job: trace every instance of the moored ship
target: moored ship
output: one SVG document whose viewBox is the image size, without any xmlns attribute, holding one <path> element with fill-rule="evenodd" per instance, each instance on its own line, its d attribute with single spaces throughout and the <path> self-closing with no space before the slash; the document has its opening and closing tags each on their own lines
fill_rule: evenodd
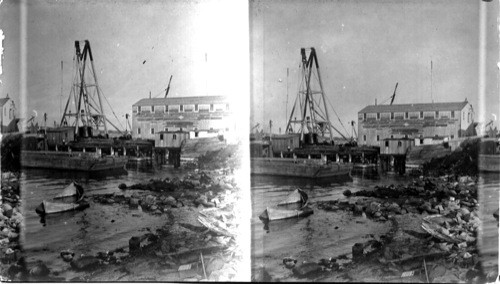
<svg viewBox="0 0 500 284">
<path fill-rule="evenodd" d="M 479 171 L 486 172 L 500 172 L 500 152 L 499 147 L 500 141 L 495 138 L 483 138 L 480 143 L 480 151 L 478 155 L 478 167 Z"/>
</svg>

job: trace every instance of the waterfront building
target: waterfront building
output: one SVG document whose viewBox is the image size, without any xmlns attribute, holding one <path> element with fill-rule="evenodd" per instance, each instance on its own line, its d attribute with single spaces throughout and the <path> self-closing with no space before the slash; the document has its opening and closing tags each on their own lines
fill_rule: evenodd
<svg viewBox="0 0 500 284">
<path fill-rule="evenodd" d="M 15 115 L 16 109 L 14 101 L 7 95 L 5 98 L 0 98 L 0 115 L 1 125 L 0 132 L 3 133 L 10 132 L 14 132 L 18 131 L 17 124 L 18 120 L 17 120 Z"/>
<path fill-rule="evenodd" d="M 442 142 L 445 138 L 450 139 L 454 139 L 466 136 L 474 135 L 474 112 L 471 104 L 467 100 L 460 102 L 431 103 L 415 104 L 373 105 L 367 106 L 358 112 L 358 145 L 380 146 L 385 149 L 386 139 L 400 139 L 402 138 L 414 140 L 416 145 L 436 142 L 436 140 Z"/>
<path fill-rule="evenodd" d="M 194 96 L 192 97 L 144 98 L 132 105 L 132 137 L 138 138 L 155 140 L 158 132 L 173 132 L 178 131 L 191 133 L 189 139 L 216 136 L 235 129 L 235 123 L 228 118 L 231 112 L 229 103 L 226 97 L 222 96 Z"/>
</svg>

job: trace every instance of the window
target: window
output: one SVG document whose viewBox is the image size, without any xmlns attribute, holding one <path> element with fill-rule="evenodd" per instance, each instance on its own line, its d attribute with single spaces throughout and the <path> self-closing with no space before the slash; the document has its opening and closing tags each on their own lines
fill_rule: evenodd
<svg viewBox="0 0 500 284">
<path fill-rule="evenodd" d="M 404 138 L 406 138 L 407 140 L 408 136 L 407 133 L 406 135 L 405 133 Z"/>
<path fill-rule="evenodd" d="M 366 135 L 363 135 L 363 141 L 366 141 Z"/>
<path fill-rule="evenodd" d="M 155 110 L 155 106 L 153 106 L 155 105 L 151 106 L 151 112 L 154 112 Z"/>
<path fill-rule="evenodd" d="M 199 134 L 200 133 L 196 131 L 195 133 L 195 137 L 198 137 Z"/>
<path fill-rule="evenodd" d="M 198 112 L 198 104 L 195 104 L 195 112 Z"/>
<path fill-rule="evenodd" d="M 214 109 L 214 105 L 212 104 L 210 104 L 210 111 L 212 112 Z"/>
<path fill-rule="evenodd" d="M 168 113 L 168 105 L 165 105 L 165 110 L 164 108 L 165 113 Z"/>
<path fill-rule="evenodd" d="M 405 119 L 408 119 L 409 117 L 409 113 L 407 112 L 405 112 Z"/>
<path fill-rule="evenodd" d="M 138 106 L 138 113 L 141 113 L 141 106 Z"/>
<path fill-rule="evenodd" d="M 454 139 L 454 135 L 451 135 L 451 139 Z"/>
<path fill-rule="evenodd" d="M 380 120 L 380 113 L 377 113 L 377 120 Z"/>
<path fill-rule="evenodd" d="M 451 118 L 455 118 L 455 111 L 451 111 Z"/>
<path fill-rule="evenodd" d="M 422 110 L 420 113 L 420 118 L 422 119 L 424 117 L 424 113 Z"/>
<path fill-rule="evenodd" d="M 151 128 L 151 134 L 154 134 L 155 133 L 154 128 Z"/>
<path fill-rule="evenodd" d="M 160 135 L 160 140 L 163 140 L 164 138 L 164 136 L 162 132 Z"/>
<path fill-rule="evenodd" d="M 391 135 L 390 138 L 393 139 L 394 137 L 394 135 Z"/>
<path fill-rule="evenodd" d="M 439 111 L 435 111 L 435 118 L 439 118 Z"/>
<path fill-rule="evenodd" d="M 184 111 L 184 107 L 185 106 L 181 105 L 179 107 L 180 112 L 183 112 Z"/>
<path fill-rule="evenodd" d="M 424 139 L 422 138 L 420 138 L 420 144 L 424 144 Z"/>
<path fill-rule="evenodd" d="M 389 142 L 387 139 L 385 142 L 385 147 L 389 147 Z"/>
<path fill-rule="evenodd" d="M 364 113 L 363 116 L 363 120 L 366 120 L 366 113 Z"/>
<path fill-rule="evenodd" d="M 138 128 L 137 130 L 137 134 L 141 134 L 141 128 Z"/>
<path fill-rule="evenodd" d="M 395 115 L 394 117 L 394 112 L 391 112 L 391 120 L 395 120 L 394 119 Z"/>
<path fill-rule="evenodd" d="M 137 108 L 135 105 L 133 108 L 133 113 L 137 113 Z"/>
<path fill-rule="evenodd" d="M 376 136 L 376 141 L 379 141 L 380 139 L 379 135 Z"/>
<path fill-rule="evenodd" d="M 173 134 L 172 140 L 176 140 L 177 136 L 176 138 L 176 134 Z"/>
<path fill-rule="evenodd" d="M 402 142 L 400 141 L 398 141 L 398 147 L 401 147 L 402 146 Z"/>
</svg>

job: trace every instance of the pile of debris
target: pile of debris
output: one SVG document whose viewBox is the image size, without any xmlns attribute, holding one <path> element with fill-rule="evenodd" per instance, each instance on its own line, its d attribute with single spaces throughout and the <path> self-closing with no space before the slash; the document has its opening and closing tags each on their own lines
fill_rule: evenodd
<svg viewBox="0 0 500 284">
<path fill-rule="evenodd" d="M 20 187 L 18 178 L 13 174 L 9 172 L 5 173 L 2 173 L 1 182 L 0 209 L 0 257 L 3 267 L 0 271 L 0 275 L 10 277 L 11 279 L 16 275 L 7 271 L 8 265 L 17 261 L 21 251 L 19 240 L 20 231 L 23 223 L 23 215 L 21 214 L 21 210 Z"/>
<path fill-rule="evenodd" d="M 102 204 L 117 204 L 127 205 L 134 210 L 138 209 L 151 214 L 164 214 L 168 216 L 166 224 L 154 234 L 150 233 L 137 237 L 132 237 L 129 243 L 128 254 L 123 255 L 108 263 L 112 264 L 116 261 L 123 262 L 132 257 L 144 256 L 160 258 L 166 279 L 189 280 L 195 281 L 203 279 L 225 281 L 238 279 L 238 266 L 243 259 L 243 253 L 236 241 L 240 223 L 237 218 L 240 214 L 238 204 L 241 200 L 241 192 L 233 176 L 228 175 L 228 168 L 210 171 L 195 171 L 179 179 L 151 180 L 147 183 L 135 184 L 131 186 L 121 185 L 122 193 L 118 193 L 92 196 L 93 200 Z M 130 196 L 127 192 L 131 190 L 136 190 Z"/>
<path fill-rule="evenodd" d="M 452 175 L 461 176 L 465 175 L 470 176 L 478 176 L 478 156 L 480 149 L 480 139 L 470 139 L 462 142 L 459 148 L 445 156 L 431 159 L 430 161 L 423 164 L 423 175 L 428 176 L 435 176 Z"/>
<path fill-rule="evenodd" d="M 358 216 L 381 222 L 389 221 L 393 224 L 391 231 L 385 236 L 376 236 L 366 243 L 353 245 L 352 260 L 370 261 L 368 255 L 374 255 L 376 263 L 383 264 L 385 268 L 377 272 L 371 268 L 369 279 L 392 281 L 401 280 L 406 273 L 419 278 L 414 280 L 431 279 L 437 281 L 454 279 L 458 281 L 481 281 L 490 278 L 482 273 L 480 263 L 478 259 L 477 234 L 481 225 L 477 197 L 477 180 L 468 176 L 444 176 L 437 178 L 420 178 L 407 185 L 378 186 L 373 190 L 363 190 L 352 193 L 347 189 L 344 193 L 347 199 L 316 203 L 317 207 L 326 211 L 347 210 Z M 350 280 L 366 280 L 357 269 L 361 267 L 355 263 L 348 266 Z M 432 266 L 426 266 L 425 261 Z"/>
</svg>

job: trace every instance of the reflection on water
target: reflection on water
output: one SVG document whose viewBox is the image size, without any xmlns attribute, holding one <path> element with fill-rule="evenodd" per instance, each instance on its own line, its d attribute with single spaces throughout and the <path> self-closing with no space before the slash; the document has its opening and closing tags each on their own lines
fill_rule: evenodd
<svg viewBox="0 0 500 284">
<path fill-rule="evenodd" d="M 143 234 L 145 230 L 154 230 L 158 227 L 163 225 L 164 221 L 161 216 L 153 216 L 120 204 L 104 205 L 92 202 L 91 195 L 116 193 L 130 195 L 134 192 L 119 189 L 117 185 L 124 183 L 129 186 L 136 183 L 146 182 L 153 178 L 170 178 L 183 175 L 181 170 L 162 169 L 148 172 L 128 171 L 92 173 L 71 172 L 44 170 L 24 170 L 21 177 L 21 188 L 23 201 L 24 227 L 21 242 L 29 261 L 42 260 L 50 267 L 67 267 L 67 263 L 63 262 L 58 256 L 60 251 L 70 249 L 79 254 L 95 254 L 100 251 L 105 251 L 128 245 L 130 237 Z M 83 211 L 72 211 L 46 215 L 43 219 L 35 213 L 35 208 L 44 200 L 52 199 L 72 181 L 76 181 L 84 187 L 85 195 L 91 206 Z"/>
<path fill-rule="evenodd" d="M 389 225 L 359 218 L 355 219 L 350 212 L 341 211 L 329 212 L 317 209 L 313 203 L 320 201 L 325 201 L 343 198 L 343 191 L 347 189 L 353 191 L 373 189 L 375 185 L 407 184 L 411 179 L 395 175 L 393 176 L 381 176 L 378 180 L 364 179 L 355 177 L 350 181 L 332 181 L 318 184 L 307 180 L 293 180 L 285 178 L 259 177 L 253 176 L 251 181 L 252 213 L 251 225 L 252 233 L 252 270 L 264 265 L 271 275 L 285 276 L 286 271 L 279 262 L 285 257 L 292 256 L 296 259 L 314 261 L 350 252 L 352 245 L 357 242 L 364 242 L 363 238 L 369 233 L 376 235 L 386 233 Z M 480 233 L 479 246 L 481 253 L 481 259 L 486 270 L 497 269 L 498 263 L 498 232 L 497 221 L 492 215 L 499 207 L 499 196 L 500 174 L 486 174 L 481 176 L 478 188 L 482 229 Z M 268 206 L 273 206 L 284 199 L 295 187 L 300 187 L 308 194 L 314 214 L 304 218 L 296 218 L 283 220 L 271 221 L 267 224 L 262 222 L 258 217 Z"/>
<path fill-rule="evenodd" d="M 319 201 L 325 201 L 343 198 L 343 191 L 347 189 L 353 191 L 372 188 L 377 184 L 394 184 L 406 182 L 406 179 L 398 177 L 382 177 L 377 180 L 360 179 L 356 177 L 346 180 L 326 180 L 319 183 L 310 180 L 253 176 L 251 181 L 252 213 L 251 225 L 252 233 L 252 269 L 264 266 L 271 275 L 282 275 L 286 272 L 280 263 L 283 258 L 290 256 L 300 260 L 317 261 L 322 258 L 328 258 L 351 252 L 353 242 L 362 242 L 368 233 L 377 234 L 385 234 L 388 225 L 365 219 L 354 218 L 351 213 L 342 211 L 328 212 L 317 209 L 315 203 Z M 314 210 L 314 214 L 307 217 L 271 221 L 266 224 L 257 217 L 268 207 L 273 207 L 290 193 L 294 187 L 300 187 L 308 194 L 310 207 Z"/>
</svg>

